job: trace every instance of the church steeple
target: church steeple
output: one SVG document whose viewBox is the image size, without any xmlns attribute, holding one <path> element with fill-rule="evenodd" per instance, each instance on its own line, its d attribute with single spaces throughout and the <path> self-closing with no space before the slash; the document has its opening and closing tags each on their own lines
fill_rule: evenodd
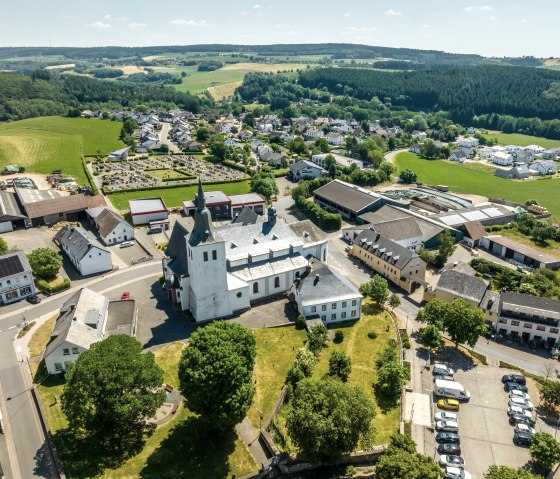
<svg viewBox="0 0 560 479">
<path fill-rule="evenodd" d="M 216 239 L 210 211 L 206 208 L 206 204 L 203 191 L 201 178 L 199 178 L 198 192 L 196 200 L 196 205 L 197 207 L 195 211 L 194 222 L 194 226 L 188 240 L 192 247 L 201 243 L 212 242 Z"/>
<path fill-rule="evenodd" d="M 197 208 L 202 209 L 206 208 L 206 204 L 203 190 L 202 185 L 202 180 L 200 176 L 199 178 L 198 187 L 197 200 L 196 204 Z"/>
</svg>

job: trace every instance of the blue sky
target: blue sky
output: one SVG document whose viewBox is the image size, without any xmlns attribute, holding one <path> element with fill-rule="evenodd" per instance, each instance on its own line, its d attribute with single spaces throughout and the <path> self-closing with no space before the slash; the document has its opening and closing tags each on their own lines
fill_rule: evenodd
<svg viewBox="0 0 560 479">
<path fill-rule="evenodd" d="M 175 0 L 4 0 L 1 11 L 0 46 L 46 46 L 83 46 L 117 45 L 134 46 L 207 43 L 254 44 L 344 42 L 386 46 L 431 49 L 465 53 L 477 53 L 489 56 L 513 56 L 532 55 L 544 57 L 560 56 L 560 36 L 558 26 L 560 3 L 556 0 L 395 0 L 389 1 L 365 0 L 252 0 L 227 1 Z"/>
</svg>

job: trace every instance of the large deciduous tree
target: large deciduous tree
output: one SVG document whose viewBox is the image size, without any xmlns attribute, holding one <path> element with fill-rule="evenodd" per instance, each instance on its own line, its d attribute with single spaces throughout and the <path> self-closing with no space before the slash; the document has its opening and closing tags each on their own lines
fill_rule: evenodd
<svg viewBox="0 0 560 479">
<path fill-rule="evenodd" d="M 251 331 L 239 324 L 222 321 L 218 321 L 197 330 L 191 335 L 188 346 L 184 351 L 179 367 L 180 388 L 190 410 L 200 415 L 202 420 L 207 424 L 209 429 L 226 430 L 241 422 L 252 402 L 255 391 L 252 376 L 256 353 L 256 341 Z"/>
<path fill-rule="evenodd" d="M 66 375 L 66 382 L 61 400 L 63 410 L 68 420 L 70 428 L 76 433 L 96 438 L 107 445 L 114 441 L 125 441 L 132 431 L 136 431 L 142 419 L 152 417 L 165 400 L 165 393 L 162 387 L 163 373 L 155 361 L 153 353 L 149 352 L 143 353 L 141 344 L 135 339 L 125 335 L 114 335 L 92 345 L 89 350 L 81 354 L 75 364 Z"/>
<path fill-rule="evenodd" d="M 531 456 L 534 461 L 548 472 L 560 459 L 560 443 L 556 441 L 552 435 L 544 432 L 538 432 L 532 436 L 530 451 Z"/>
<path fill-rule="evenodd" d="M 560 382 L 550 380 L 546 380 L 542 385 L 540 392 L 541 398 L 544 404 L 548 408 L 557 408 L 560 404 Z"/>
<path fill-rule="evenodd" d="M 487 330 L 484 313 L 480 309 L 471 307 L 467 301 L 463 299 L 455 299 L 449 306 L 443 320 L 443 326 L 457 348 L 459 343 L 465 343 L 471 347 L 475 346 L 480 335 L 485 334 Z"/>
<path fill-rule="evenodd" d="M 329 359 L 329 375 L 338 377 L 342 380 L 346 382 L 352 370 L 352 365 L 350 357 L 343 351 L 333 351 Z"/>
<path fill-rule="evenodd" d="M 360 285 L 359 289 L 360 293 L 369 298 L 373 301 L 376 305 L 381 306 L 386 302 L 389 296 L 388 283 L 386 279 L 379 275 L 374 275 L 371 280 L 367 282 Z"/>
<path fill-rule="evenodd" d="M 28 254 L 28 259 L 34 275 L 45 280 L 51 280 L 55 278 L 62 265 L 63 261 L 61 255 L 57 252 L 50 248 L 38 248 Z"/>
<path fill-rule="evenodd" d="M 484 475 L 484 479 L 542 479 L 542 476 L 537 476 L 533 474 L 529 471 L 525 469 L 521 468 L 516 469 L 508 466 L 502 466 L 492 465 Z"/>
<path fill-rule="evenodd" d="M 372 420 L 375 415 L 375 409 L 363 390 L 358 387 L 352 387 L 345 383 L 329 379 L 325 380 L 304 379 L 300 381 L 293 398 L 292 407 L 287 419 L 287 426 L 290 437 L 294 443 L 306 457 L 312 460 L 318 459 L 325 461 L 334 460 L 353 451 L 361 441 L 370 442 L 372 435 Z"/>
</svg>

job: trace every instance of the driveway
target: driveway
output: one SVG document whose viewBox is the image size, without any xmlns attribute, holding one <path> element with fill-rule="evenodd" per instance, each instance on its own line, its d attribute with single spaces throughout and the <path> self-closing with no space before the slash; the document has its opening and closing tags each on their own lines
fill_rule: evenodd
<svg viewBox="0 0 560 479">
<path fill-rule="evenodd" d="M 172 153 L 180 153 L 181 151 L 179 147 L 170 141 L 168 134 L 171 128 L 171 123 L 162 122 L 162 126 L 158 136 L 160 143 L 165 144 L 169 146 L 169 151 Z"/>
</svg>

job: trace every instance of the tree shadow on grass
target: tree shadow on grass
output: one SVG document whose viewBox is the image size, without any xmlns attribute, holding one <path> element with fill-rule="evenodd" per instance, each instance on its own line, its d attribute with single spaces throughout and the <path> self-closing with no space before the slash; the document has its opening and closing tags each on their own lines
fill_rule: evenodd
<svg viewBox="0 0 560 479">
<path fill-rule="evenodd" d="M 216 479 L 227 478 L 230 474 L 228 459 L 235 449 L 236 435 L 234 430 L 222 432 L 208 432 L 207 427 L 199 418 L 191 416 L 184 421 L 177 424 L 147 460 L 146 464 L 140 473 L 140 479 L 184 478 L 195 479 L 211 478 Z"/>
<path fill-rule="evenodd" d="M 383 308 L 373 303 L 367 303 L 362 305 L 362 311 L 364 314 L 373 316 L 378 314 L 382 312 Z"/>
</svg>

